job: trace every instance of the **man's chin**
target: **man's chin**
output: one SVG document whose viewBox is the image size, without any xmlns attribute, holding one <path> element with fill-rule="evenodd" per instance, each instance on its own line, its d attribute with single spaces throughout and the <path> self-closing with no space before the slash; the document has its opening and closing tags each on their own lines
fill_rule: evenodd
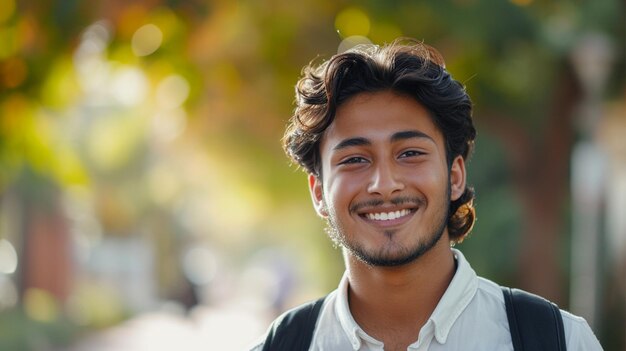
<svg viewBox="0 0 626 351">
<path fill-rule="evenodd" d="M 405 252 L 393 254 L 372 254 L 364 252 L 361 250 L 348 248 L 348 251 L 362 262 L 372 267 L 399 267 L 413 262 L 419 258 L 423 253 L 420 249 L 410 253 Z"/>
</svg>

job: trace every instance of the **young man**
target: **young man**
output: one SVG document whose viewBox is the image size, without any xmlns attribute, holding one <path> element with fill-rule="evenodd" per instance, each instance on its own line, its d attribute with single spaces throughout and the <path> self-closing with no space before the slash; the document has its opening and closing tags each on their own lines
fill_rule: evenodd
<svg viewBox="0 0 626 351">
<path fill-rule="evenodd" d="M 296 87 L 296 109 L 284 138 L 286 153 L 308 172 L 309 186 L 315 210 L 328 221 L 330 237 L 342 247 L 346 270 L 337 290 L 333 291 L 318 306 L 319 314 L 306 314 L 313 321 L 309 327 L 287 322 L 284 315 L 274 326 L 264 342 L 252 350 L 513 350 L 513 339 L 518 338 L 510 327 L 503 291 L 500 286 L 476 275 L 460 251 L 451 248 L 451 244 L 462 241 L 472 228 L 475 218 L 473 206 L 474 192 L 466 183 L 466 162 L 471 152 L 476 134 L 471 117 L 472 104 L 463 86 L 445 71 L 443 59 L 435 49 L 414 41 L 398 41 L 388 46 L 359 47 L 335 56 L 317 67 L 308 66 Z M 565 341 L 568 350 L 601 350 L 600 345 L 584 319 L 556 309 L 562 320 L 563 332 L 553 337 Z M 297 346 L 284 341 L 311 332 L 310 338 Z M 273 335 L 278 325 L 282 331 Z"/>
</svg>

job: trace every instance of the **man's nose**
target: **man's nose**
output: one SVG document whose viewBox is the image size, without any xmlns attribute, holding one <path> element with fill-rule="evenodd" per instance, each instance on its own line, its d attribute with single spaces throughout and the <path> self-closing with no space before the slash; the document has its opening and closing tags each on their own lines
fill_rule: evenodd
<svg viewBox="0 0 626 351">
<path fill-rule="evenodd" d="M 399 191 L 404 190 L 404 184 L 400 172 L 395 168 L 391 162 L 378 162 L 375 166 L 372 171 L 371 179 L 367 189 L 369 193 L 381 195 L 384 197 L 388 197 Z"/>
</svg>

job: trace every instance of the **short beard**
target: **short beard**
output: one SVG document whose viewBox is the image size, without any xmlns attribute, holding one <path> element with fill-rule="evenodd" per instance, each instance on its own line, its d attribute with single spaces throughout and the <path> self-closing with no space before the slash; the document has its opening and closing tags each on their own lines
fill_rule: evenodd
<svg viewBox="0 0 626 351">
<path fill-rule="evenodd" d="M 437 244 L 442 237 L 447 225 L 447 221 L 442 223 L 436 230 L 434 234 L 430 236 L 426 242 L 421 242 L 412 250 L 405 248 L 400 253 L 397 258 L 388 258 L 381 254 L 371 254 L 362 249 L 360 246 L 352 245 L 345 240 L 345 237 L 340 234 L 336 226 L 329 219 L 326 231 L 336 247 L 342 246 L 346 249 L 353 255 L 366 264 L 375 267 L 395 267 L 408 264 L 416 260 L 422 256 Z"/>
<path fill-rule="evenodd" d="M 347 250 L 354 256 L 367 265 L 375 267 L 396 267 L 408 264 L 418 259 L 435 246 L 442 238 L 447 226 L 450 202 L 449 200 L 443 211 L 446 211 L 437 225 L 428 232 L 424 242 L 419 242 L 416 247 L 410 248 L 404 246 L 394 258 L 387 257 L 384 252 L 370 253 L 365 250 L 359 245 L 355 245 L 346 240 L 346 235 L 343 236 L 336 221 L 331 214 L 327 220 L 327 225 L 326 232 L 334 243 L 336 247 L 341 246 Z M 450 199 L 450 182 L 446 193 L 447 199 Z M 391 231 L 384 233 L 391 237 L 394 233 Z"/>
</svg>

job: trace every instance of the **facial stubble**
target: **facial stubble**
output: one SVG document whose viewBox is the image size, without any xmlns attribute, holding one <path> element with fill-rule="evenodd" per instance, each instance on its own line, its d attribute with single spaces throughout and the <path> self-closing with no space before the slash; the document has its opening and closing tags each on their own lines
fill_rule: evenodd
<svg viewBox="0 0 626 351">
<path fill-rule="evenodd" d="M 341 246 L 347 250 L 351 254 L 366 264 L 375 267 L 395 267 L 405 265 L 415 261 L 426 253 L 436 245 L 441 239 L 446 229 L 449 212 L 451 187 L 450 181 L 448 181 L 445 202 L 444 200 L 442 208 L 434 210 L 434 216 L 438 216 L 431 227 L 427 228 L 421 233 L 412 233 L 422 238 L 416 244 L 411 247 L 403 246 L 393 240 L 397 230 L 386 230 L 382 232 L 390 242 L 378 252 L 370 252 L 360 245 L 357 240 L 350 240 L 347 234 L 338 221 L 334 210 L 327 208 L 328 214 L 326 232 L 336 245 Z M 414 202 L 424 202 L 420 199 L 415 199 Z M 355 236 L 359 233 L 353 233 Z"/>
</svg>

